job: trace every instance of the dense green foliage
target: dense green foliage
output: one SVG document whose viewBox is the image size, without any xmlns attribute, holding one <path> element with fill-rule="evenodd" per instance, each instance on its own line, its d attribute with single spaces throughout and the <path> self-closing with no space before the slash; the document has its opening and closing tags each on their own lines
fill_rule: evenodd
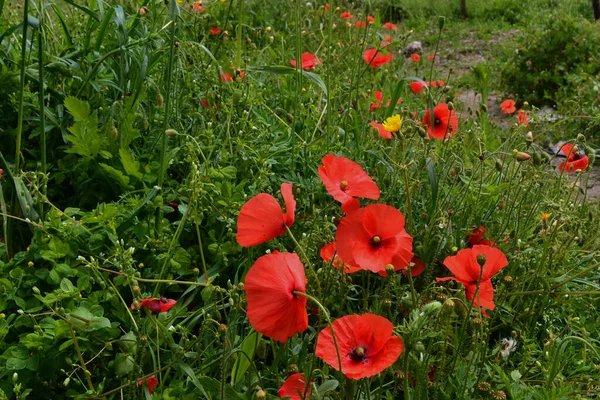
<svg viewBox="0 0 600 400">
<path fill-rule="evenodd" d="M 529 11 L 536 22 L 509 51 L 517 57 L 470 65 L 457 75 L 448 72 L 462 50 L 460 31 L 490 21 L 507 30 L 525 23 L 510 2 L 475 3 L 472 22 L 456 22 L 454 2 L 445 21 L 437 8 L 405 8 L 416 2 L 374 2 L 361 10 L 358 4 L 335 4 L 327 11 L 324 2 L 206 0 L 200 13 L 197 3 L 162 1 L 49 1 L 16 4 L 0 2 L 0 206 L 2 230 L 0 245 L 0 398 L 235 399 L 274 398 L 288 374 L 300 371 L 314 379 L 311 399 L 487 399 L 505 395 L 512 399 L 592 398 L 599 395 L 600 356 L 599 209 L 587 189 L 592 167 L 569 174 L 557 170 L 559 156 L 550 155 L 544 146 L 553 130 L 586 151 L 593 165 L 593 92 L 581 87 L 595 84 L 597 29 L 583 20 L 563 17 L 556 31 L 544 28 L 549 2 L 534 1 Z M 342 212 L 320 182 L 317 168 L 328 153 L 345 156 L 361 165 L 382 190 L 380 200 L 360 202 L 388 204 L 403 212 L 415 255 L 427 265 L 424 273 L 413 278 L 399 272 L 385 278 L 366 270 L 347 275 L 319 257 L 320 248 L 333 240 Z M 276 251 L 298 252 L 306 270 L 308 294 L 318 299 L 323 309 L 309 301 L 309 328 L 281 344 L 257 333 L 248 322 L 244 279 L 257 257 Z M 353 382 L 314 355 L 317 336 L 330 319 L 368 312 L 387 317 L 406 346 L 397 362 L 375 377 Z M 443 261 L 468 246 L 468 234 L 482 224 L 510 264 L 493 278 L 496 308 L 483 316 L 457 282 L 435 282 L 450 275 Z M 280 183 L 292 182 L 297 203 L 295 223 L 287 233 L 259 246 L 244 248 L 236 243 L 237 218 L 242 206 L 257 193 L 272 193 L 281 204 Z M 469 115 L 469 105 L 460 103 L 460 91 L 472 89 L 486 100 L 503 74 L 514 77 L 514 94 L 536 106 L 550 97 L 570 112 L 556 123 L 542 122 L 532 114 L 528 126 L 517 124 L 517 116 L 493 117 L 484 106 Z M 459 117 L 459 132 L 445 140 L 429 140 L 422 122 L 428 108 L 448 101 Z M 394 61 L 372 69 L 363 60 L 363 50 L 380 45 L 389 34 Z M 368 124 L 383 121 L 394 113 L 404 118 L 402 129 L 393 140 L 383 140 Z M 139 301 L 162 296 L 178 302 L 169 312 L 153 313 Z M 304 52 L 314 53 L 323 61 L 309 72 L 289 67 Z M 422 40 L 426 48 L 418 64 L 400 52 L 412 40 Z M 408 85 L 418 79 L 446 82 L 415 95 Z M 516 339 L 517 349 L 504 358 L 502 338 Z M 150 377 L 159 379 L 153 394 L 141 382 Z M 380 108 L 372 108 L 375 90 L 384 92 Z M 366 29 L 353 27 L 369 15 L 375 16 Z M 583 114 L 587 132 L 571 122 Z M 481 27 L 481 37 L 493 36 L 493 26 Z M 346 9 L 356 16 L 350 23 L 339 16 Z M 381 27 L 388 20 L 398 25 L 398 32 Z M 533 35 L 547 30 L 556 42 Z M 549 62 L 565 73 L 540 69 Z M 402 104 L 385 104 L 398 95 Z"/>
</svg>

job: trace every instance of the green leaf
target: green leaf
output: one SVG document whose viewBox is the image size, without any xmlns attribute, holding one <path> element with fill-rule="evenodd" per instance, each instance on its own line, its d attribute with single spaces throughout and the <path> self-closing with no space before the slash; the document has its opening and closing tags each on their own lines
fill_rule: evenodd
<svg viewBox="0 0 600 400">
<path fill-rule="evenodd" d="M 75 290 L 75 288 L 72 282 L 67 278 L 63 278 L 60 283 L 60 288 L 63 292 L 68 293 L 69 293 Z"/>
<path fill-rule="evenodd" d="M 113 167 L 103 163 L 99 164 L 109 177 L 107 178 L 114 180 L 120 187 L 124 189 L 128 189 L 129 181 L 129 177 L 125 176 L 122 172 L 118 170 Z"/>
<path fill-rule="evenodd" d="M 120 337 L 119 346 L 123 352 L 131 354 L 137 354 L 137 338 L 134 332 L 130 331 Z"/>
<path fill-rule="evenodd" d="M 77 120 L 83 120 L 87 119 L 90 115 L 90 107 L 88 103 L 77 98 L 72 96 L 68 96 L 64 101 L 64 105 L 72 116 Z"/>
<path fill-rule="evenodd" d="M 24 216 L 28 218 L 33 221 L 38 220 L 39 216 L 35 208 L 32 196 L 20 177 L 14 177 L 13 180 L 18 201 Z"/>
<path fill-rule="evenodd" d="M 87 331 L 93 331 L 111 327 L 111 325 L 110 320 L 104 317 L 93 317 L 91 322 L 88 326 Z"/>
<path fill-rule="evenodd" d="M 139 172 L 140 164 L 139 162 L 135 160 L 131 151 L 123 148 L 119 150 L 120 159 L 122 164 L 125 171 L 128 175 L 133 176 L 140 180 L 143 178 L 143 175 Z"/>
<path fill-rule="evenodd" d="M 231 375 L 231 381 L 232 385 L 235 385 L 241 381 L 250 364 L 252 360 L 257 346 L 262 336 L 262 335 L 257 332 L 253 332 L 245 338 L 241 346 L 241 354 L 238 353 L 238 356 L 232 370 Z"/>
<path fill-rule="evenodd" d="M 116 376 L 124 376 L 130 374 L 134 370 L 135 364 L 133 357 L 122 353 L 116 355 L 114 362 L 114 368 Z"/>
</svg>

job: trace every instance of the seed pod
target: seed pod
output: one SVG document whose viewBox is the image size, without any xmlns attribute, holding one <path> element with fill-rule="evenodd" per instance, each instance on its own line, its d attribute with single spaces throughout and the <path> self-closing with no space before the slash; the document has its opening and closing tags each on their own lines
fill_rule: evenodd
<svg viewBox="0 0 600 400">
<path fill-rule="evenodd" d="M 520 152 L 516 149 L 514 149 L 513 152 L 513 156 L 517 161 L 522 162 L 531 159 L 531 157 L 528 153 Z"/>
<path fill-rule="evenodd" d="M 500 159 L 496 159 L 495 163 L 495 167 L 498 172 L 502 172 L 503 166 L 503 164 L 501 160 Z"/>
<path fill-rule="evenodd" d="M 541 165 L 542 163 L 542 157 L 540 153 L 536 151 L 536 152 L 533 153 L 533 164 L 537 166 Z"/>
<path fill-rule="evenodd" d="M 158 107 L 162 107 L 164 103 L 164 99 L 162 95 L 159 92 L 156 97 L 156 103 Z"/>
<path fill-rule="evenodd" d="M 167 129 L 165 132 L 166 135 L 172 137 L 177 135 L 178 134 L 176 130 L 174 129 Z"/>
</svg>

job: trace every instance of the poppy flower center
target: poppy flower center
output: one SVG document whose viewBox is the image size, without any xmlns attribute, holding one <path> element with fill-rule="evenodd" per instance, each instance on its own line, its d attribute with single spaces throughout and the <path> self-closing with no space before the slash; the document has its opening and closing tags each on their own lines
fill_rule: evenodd
<svg viewBox="0 0 600 400">
<path fill-rule="evenodd" d="M 358 346 L 355 348 L 349 353 L 349 356 L 353 362 L 363 362 L 366 357 L 366 352 L 367 350 L 365 346 L 361 345 L 362 346 Z"/>
<path fill-rule="evenodd" d="M 340 185 L 340 189 L 343 191 L 345 191 L 348 186 L 348 182 L 346 181 L 341 181 Z"/>
<path fill-rule="evenodd" d="M 377 248 L 381 246 L 382 245 L 382 241 L 380 236 L 376 235 L 372 237 L 370 241 L 371 246 Z"/>
<path fill-rule="evenodd" d="M 441 124 L 441 120 L 439 118 L 435 118 L 434 123 L 435 125 L 439 125 Z"/>
<path fill-rule="evenodd" d="M 160 298 L 160 302 L 163 303 L 167 303 L 168 301 L 168 299 L 166 297 L 162 296 Z"/>
</svg>

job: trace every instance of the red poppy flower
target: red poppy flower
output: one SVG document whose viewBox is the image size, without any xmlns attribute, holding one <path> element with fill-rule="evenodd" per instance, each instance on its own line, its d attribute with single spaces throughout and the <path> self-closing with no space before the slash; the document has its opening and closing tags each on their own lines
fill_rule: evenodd
<svg viewBox="0 0 600 400">
<path fill-rule="evenodd" d="M 155 377 L 150 377 L 145 379 L 145 381 L 148 388 L 148 391 L 150 395 L 152 395 L 155 387 L 158 383 L 158 379 Z M 144 380 L 140 380 L 137 382 L 138 386 L 142 386 L 144 382 Z"/>
<path fill-rule="evenodd" d="M 215 36 L 219 35 L 222 31 L 219 27 L 211 27 L 210 29 L 211 35 Z"/>
<path fill-rule="evenodd" d="M 466 297 L 469 301 L 473 301 L 474 307 L 481 307 L 492 310 L 496 307 L 493 301 L 494 291 L 491 279 L 497 272 L 508 265 L 507 259 L 503 252 L 497 248 L 484 245 L 474 245 L 472 248 L 459 251 L 456 256 L 449 256 L 444 260 L 444 264 L 454 275 L 454 277 L 442 278 L 437 278 L 437 281 L 455 280 L 461 283 L 465 286 L 465 291 Z M 479 281 L 479 290 L 476 289 Z M 484 266 L 479 266 L 481 262 Z M 477 290 L 477 296 L 474 295 Z"/>
<path fill-rule="evenodd" d="M 220 73 L 220 77 L 221 81 L 225 82 L 229 82 L 233 80 L 233 81 L 237 80 L 237 78 L 226 72 L 222 71 Z M 238 75 L 241 80 L 245 75 L 244 71 L 238 71 L 237 74 Z M 234 71 L 235 73 L 235 70 L 232 66 L 231 68 L 233 72 Z"/>
<path fill-rule="evenodd" d="M 306 297 L 294 293 L 297 292 L 305 293 L 306 280 L 304 268 L 298 256 L 294 253 L 276 252 L 259 257 L 246 275 L 244 287 L 246 292 L 247 304 L 247 316 L 252 327 L 257 331 L 279 342 L 286 342 L 288 338 L 307 329 L 308 325 L 308 317 L 306 309 Z"/>
<path fill-rule="evenodd" d="M 160 299 L 148 298 L 144 299 L 139 302 L 139 309 L 142 309 L 144 307 L 148 308 L 151 312 L 161 313 L 169 311 L 178 301 L 172 299 L 168 299 L 162 296 L 161 295 Z M 135 310 L 135 305 L 133 302 L 131 305 L 131 309 Z"/>
<path fill-rule="evenodd" d="M 206 99 L 207 98 L 201 98 L 201 103 L 205 108 L 209 109 L 210 107 L 210 105 Z"/>
<path fill-rule="evenodd" d="M 426 88 L 426 85 L 418 81 L 413 81 L 409 83 L 409 85 L 410 87 L 413 92 L 413 93 L 418 94 L 424 89 Z"/>
<path fill-rule="evenodd" d="M 467 237 L 468 247 L 472 247 L 475 245 L 482 245 L 495 246 L 495 242 L 492 240 L 484 239 L 484 237 L 487 237 L 487 230 L 482 224 L 479 228 L 475 228 L 471 231 Z"/>
<path fill-rule="evenodd" d="M 380 193 L 378 187 L 360 165 L 344 157 L 339 157 L 332 154 L 327 154 L 322 160 L 323 165 L 318 167 L 319 176 L 329 194 L 342 204 L 341 210 L 346 213 L 358 209 L 360 205 L 356 197 L 376 200 L 379 199 Z"/>
<path fill-rule="evenodd" d="M 421 57 L 420 56 L 419 54 L 415 53 L 414 52 L 411 56 L 412 60 L 416 63 L 418 63 L 419 62 Z"/>
<path fill-rule="evenodd" d="M 428 84 L 426 85 L 433 87 L 433 88 L 442 87 L 445 85 L 445 82 L 441 80 L 436 80 L 438 81 L 434 81 L 428 82 Z"/>
<path fill-rule="evenodd" d="M 331 7 L 331 6 L 328 2 L 324 7 L 324 8 L 327 12 Z"/>
<path fill-rule="evenodd" d="M 528 119 L 530 112 L 530 111 L 525 112 L 521 109 L 519 109 L 518 114 L 518 124 L 522 125 L 526 127 L 528 126 Z"/>
<path fill-rule="evenodd" d="M 454 135 L 458 129 L 458 121 L 454 110 L 449 110 L 448 105 L 444 103 L 440 103 L 434 107 L 434 121 L 432 126 L 430 119 L 430 110 L 428 109 L 425 115 L 423 122 L 424 125 L 428 126 L 428 134 L 430 138 L 442 140 L 449 136 Z"/>
<path fill-rule="evenodd" d="M 558 167 L 559 171 L 574 172 L 579 170 L 584 171 L 587 167 L 589 163 L 588 156 L 580 155 L 577 150 L 573 144 L 568 143 L 561 146 L 560 150 L 568 159 L 562 163 Z"/>
<path fill-rule="evenodd" d="M 239 244 L 244 247 L 254 246 L 268 241 L 286 232 L 286 226 L 291 228 L 295 219 L 294 215 L 296 204 L 292 191 L 292 184 L 288 183 L 283 183 L 280 188 L 286 207 L 286 213 L 284 213 L 277 200 L 271 195 L 264 193 L 258 194 L 246 202 L 240 211 L 237 222 L 238 228 L 236 239 Z"/>
<path fill-rule="evenodd" d="M 201 13 L 206 10 L 205 9 L 202 5 L 202 2 L 200 1 L 196 1 L 193 6 L 193 11 L 198 12 L 196 13 Z"/>
<path fill-rule="evenodd" d="M 338 269 L 342 270 L 344 272 L 349 274 L 357 272 L 361 270 L 361 267 L 355 266 L 345 265 L 337 255 L 337 246 L 335 241 L 323 246 L 320 251 L 320 256 L 326 263 L 330 263 L 335 253 L 335 257 L 333 261 L 333 266 Z"/>
<path fill-rule="evenodd" d="M 338 254 L 343 263 L 352 267 L 357 267 L 377 273 L 385 270 L 387 265 L 392 264 L 396 271 L 406 267 L 409 263 L 413 255 L 412 250 L 412 237 L 405 232 L 404 225 L 404 218 L 401 212 L 390 206 L 379 204 L 373 204 L 350 213 L 341 220 L 336 233 L 336 242 Z"/>
<path fill-rule="evenodd" d="M 365 51 L 363 55 L 363 59 L 369 64 L 371 68 L 376 68 L 382 65 L 389 63 L 393 57 L 391 52 L 387 52 L 387 55 L 385 55 L 377 49 L 373 48 L 374 49 L 369 49 Z"/>
<path fill-rule="evenodd" d="M 511 99 L 508 99 L 503 101 L 500 105 L 501 108 L 504 114 L 511 114 L 515 112 L 516 111 L 515 102 L 515 101 Z"/>
<path fill-rule="evenodd" d="M 420 259 L 414 256 L 413 256 L 411 263 L 415 264 L 411 267 L 411 275 L 412 277 L 416 277 L 423 273 L 424 272 L 426 267 L 424 262 Z M 407 276 L 407 268 L 403 268 L 405 269 L 402 269 L 402 273 Z"/>
<path fill-rule="evenodd" d="M 384 96 L 383 92 L 379 91 L 374 91 L 374 96 L 376 101 L 371 104 L 370 107 L 370 111 L 380 108 L 383 103 L 384 97 Z M 391 99 L 387 99 L 386 107 L 390 106 Z M 398 99 L 397 104 L 401 104 L 403 101 L 402 99 Z"/>
<path fill-rule="evenodd" d="M 393 324 L 385 318 L 374 314 L 365 314 L 361 315 L 349 315 L 335 320 L 332 324 L 341 357 L 342 371 L 348 378 L 359 379 L 373 376 L 383 371 L 394 363 L 403 351 L 403 343 L 400 337 L 393 335 Z M 336 370 L 339 370 L 339 363 L 331 329 L 329 326 L 319 333 L 315 352 L 317 357 L 321 358 L 326 363 Z"/>
<path fill-rule="evenodd" d="M 389 43 L 390 42 L 392 41 L 392 37 L 390 36 L 386 36 L 385 35 L 384 40 Z"/>
<path fill-rule="evenodd" d="M 387 23 L 383 24 L 383 28 L 393 30 L 398 30 L 398 27 L 390 22 L 385 22 Z"/>
<path fill-rule="evenodd" d="M 320 64 L 322 60 L 320 58 L 316 58 L 315 55 L 307 52 L 303 53 L 302 52 L 301 59 L 302 57 L 301 64 L 301 68 L 305 70 L 307 70 L 314 69 L 316 65 Z M 291 60 L 290 64 L 294 67 L 298 66 L 296 60 Z"/>
<path fill-rule="evenodd" d="M 365 28 L 367 24 L 365 21 L 358 21 L 353 25 L 357 28 Z"/>
<path fill-rule="evenodd" d="M 288 397 L 291 400 L 303 400 L 309 398 L 312 390 L 311 386 L 309 385 L 305 393 L 306 384 L 306 380 L 303 374 L 297 373 L 288 377 L 282 386 L 278 391 L 278 394 L 280 398 Z"/>
<path fill-rule="evenodd" d="M 428 60 L 429 60 L 431 61 L 435 59 L 435 55 L 429 55 L 427 56 Z"/>
<path fill-rule="evenodd" d="M 350 12 L 344 12 L 339 16 L 343 19 L 350 19 L 354 18 Z"/>
</svg>

